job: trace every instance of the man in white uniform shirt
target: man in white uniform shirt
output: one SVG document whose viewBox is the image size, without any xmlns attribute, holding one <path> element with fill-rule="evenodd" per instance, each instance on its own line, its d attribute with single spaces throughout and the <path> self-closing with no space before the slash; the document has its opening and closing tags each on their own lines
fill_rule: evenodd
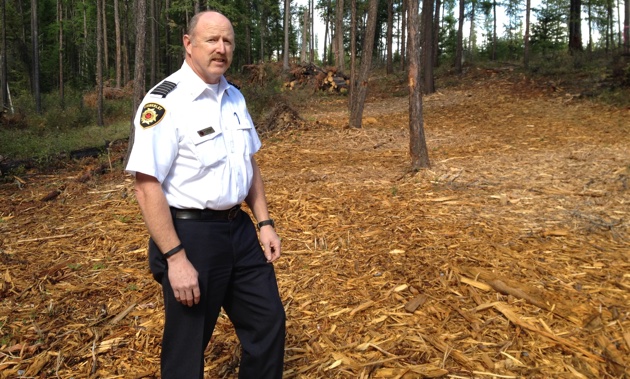
<svg viewBox="0 0 630 379">
<path fill-rule="evenodd" d="M 194 16 L 183 39 L 186 55 L 182 68 L 152 89 L 142 102 L 136 115 L 134 140 L 126 170 L 136 176 L 135 192 L 149 235 L 149 264 L 154 277 L 163 287 L 165 315 L 161 360 L 161 378 L 166 379 L 203 379 L 203 355 L 212 335 L 220 309 L 223 307 L 233 324 L 242 346 L 239 378 L 282 378 L 283 367 L 285 316 L 272 263 L 281 256 L 281 244 L 268 211 L 261 174 L 253 155 L 262 147 L 241 93 L 223 77 L 232 61 L 235 39 L 231 22 L 219 12 L 207 11 Z M 251 219 L 239 206 L 244 200 L 258 221 L 259 237 Z"/>
</svg>

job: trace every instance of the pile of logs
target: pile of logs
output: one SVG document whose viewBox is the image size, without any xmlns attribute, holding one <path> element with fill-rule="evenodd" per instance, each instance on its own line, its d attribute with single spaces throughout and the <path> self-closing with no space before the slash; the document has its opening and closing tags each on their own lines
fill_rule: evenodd
<svg viewBox="0 0 630 379">
<path fill-rule="evenodd" d="M 311 63 L 304 65 L 295 65 L 290 73 L 291 75 L 290 80 L 285 84 L 285 88 L 292 90 L 299 86 L 303 86 L 312 83 L 317 90 L 332 92 L 338 92 L 343 93 L 347 92 L 349 85 L 349 77 L 331 67 L 323 69 Z"/>
</svg>

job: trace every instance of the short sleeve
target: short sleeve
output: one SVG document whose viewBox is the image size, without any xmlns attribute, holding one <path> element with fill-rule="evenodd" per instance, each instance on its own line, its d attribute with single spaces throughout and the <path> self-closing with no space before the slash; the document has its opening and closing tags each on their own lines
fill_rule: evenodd
<svg viewBox="0 0 630 379">
<path fill-rule="evenodd" d="M 155 177 L 161 184 L 167 176 L 177 154 L 179 141 L 177 128 L 173 125 L 171 113 L 165 102 L 145 101 L 139 108 L 134 119 L 134 138 L 128 162 L 125 170 L 133 176 L 138 172 Z"/>
</svg>

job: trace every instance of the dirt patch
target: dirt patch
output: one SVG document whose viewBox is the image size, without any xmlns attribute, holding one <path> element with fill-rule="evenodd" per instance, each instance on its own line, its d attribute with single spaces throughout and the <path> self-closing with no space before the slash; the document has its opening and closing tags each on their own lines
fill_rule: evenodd
<svg viewBox="0 0 630 379">
<path fill-rule="evenodd" d="M 347 112 L 339 111 L 346 98 L 322 98 L 299 111 L 307 127 L 288 129 L 265 140 L 257 160 L 264 174 L 270 208 L 283 242 L 283 258 L 275 265 L 288 318 L 285 378 L 416 378 L 420 377 L 505 378 L 628 377 L 630 342 L 630 222 L 630 111 L 594 104 L 521 77 L 508 77 L 485 71 L 424 99 L 425 129 L 432 168 L 413 174 L 409 172 L 407 98 L 370 98 L 362 130 L 347 129 Z M 1 186 L 0 221 L 0 377 L 157 377 L 162 321 L 161 294 L 149 274 L 146 261 L 146 232 L 132 192 L 132 179 L 121 172 L 122 149 L 112 152 L 113 170 L 81 181 L 84 173 L 104 162 L 86 160 L 56 172 L 28 174 Z M 207 378 L 236 378 L 238 342 L 226 317 L 221 317 L 206 355 Z M 62 188 L 52 201 L 40 201 L 47 193 Z"/>
</svg>

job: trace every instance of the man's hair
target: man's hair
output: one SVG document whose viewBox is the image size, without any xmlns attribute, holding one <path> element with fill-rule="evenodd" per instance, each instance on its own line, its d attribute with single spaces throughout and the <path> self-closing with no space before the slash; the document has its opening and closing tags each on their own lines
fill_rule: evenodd
<svg viewBox="0 0 630 379">
<path fill-rule="evenodd" d="M 187 30 L 187 35 L 192 36 L 197 25 L 200 17 L 204 14 L 209 13 L 217 13 L 226 17 L 227 18 L 223 13 L 217 10 L 211 9 L 207 10 L 205 10 L 197 13 L 190 19 L 189 24 Z"/>
</svg>

